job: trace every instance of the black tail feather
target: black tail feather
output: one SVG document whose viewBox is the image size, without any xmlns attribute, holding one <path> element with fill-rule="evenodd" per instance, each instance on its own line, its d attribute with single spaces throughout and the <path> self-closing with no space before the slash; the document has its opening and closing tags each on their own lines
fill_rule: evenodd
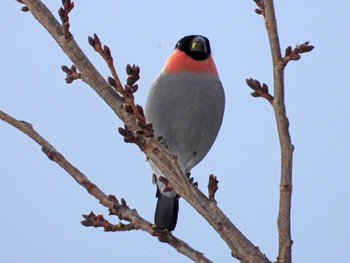
<svg viewBox="0 0 350 263">
<path fill-rule="evenodd" d="M 175 229 L 177 221 L 179 207 L 179 203 L 178 196 L 170 197 L 168 197 L 160 193 L 157 197 L 158 197 L 154 220 L 155 220 L 156 227 L 157 226 L 162 229 L 167 229 L 168 231 L 172 231 Z"/>
</svg>

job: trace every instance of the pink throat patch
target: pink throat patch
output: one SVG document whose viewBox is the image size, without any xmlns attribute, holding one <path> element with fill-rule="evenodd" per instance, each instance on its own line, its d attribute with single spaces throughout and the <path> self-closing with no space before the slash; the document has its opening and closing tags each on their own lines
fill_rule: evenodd
<svg viewBox="0 0 350 263">
<path fill-rule="evenodd" d="M 163 68 L 163 71 L 167 73 L 179 73 L 185 71 L 190 72 L 201 73 L 205 73 L 218 77 L 218 73 L 214 62 L 211 56 L 210 56 L 205 60 L 197 61 L 188 56 L 185 52 L 175 49 L 166 62 Z"/>
</svg>

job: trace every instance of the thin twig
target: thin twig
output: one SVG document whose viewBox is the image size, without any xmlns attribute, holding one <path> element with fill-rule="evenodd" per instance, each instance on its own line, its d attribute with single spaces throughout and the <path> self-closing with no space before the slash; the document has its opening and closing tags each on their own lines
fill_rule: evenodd
<svg viewBox="0 0 350 263">
<path fill-rule="evenodd" d="M 255 79 L 251 78 L 250 79 L 246 79 L 246 82 L 249 87 L 253 90 L 255 91 L 250 94 L 254 97 L 262 97 L 266 99 L 271 105 L 273 102 L 273 97 L 269 92 L 267 84 L 263 83 L 262 86 L 259 81 Z"/>
<path fill-rule="evenodd" d="M 115 84 L 116 91 L 120 93 L 124 98 L 125 94 L 125 90 L 124 90 L 118 75 L 115 69 L 113 61 L 113 58 L 109 47 L 105 45 L 104 45 L 102 49 L 102 44 L 97 34 L 93 34 L 95 35 L 92 37 L 88 37 L 88 41 L 89 43 L 94 49 L 97 52 L 101 55 L 107 64 L 112 74 Z"/>
<path fill-rule="evenodd" d="M 101 215 L 95 215 L 92 211 L 87 215 L 81 215 L 85 218 L 84 219 L 81 223 L 83 225 L 87 227 L 93 227 L 97 228 L 99 227 L 103 227 L 105 232 L 117 232 L 134 230 L 136 229 L 134 224 L 130 223 L 124 225 L 121 221 L 117 224 L 112 224 Z"/>
<path fill-rule="evenodd" d="M 301 55 L 300 54 L 308 52 L 311 52 L 314 48 L 314 46 L 308 44 L 310 43 L 307 41 L 300 45 L 297 45 L 293 50 L 291 46 L 288 46 L 285 50 L 285 56 L 282 58 L 284 67 L 286 66 L 289 61 L 295 60 L 299 60 L 301 57 Z"/>
</svg>

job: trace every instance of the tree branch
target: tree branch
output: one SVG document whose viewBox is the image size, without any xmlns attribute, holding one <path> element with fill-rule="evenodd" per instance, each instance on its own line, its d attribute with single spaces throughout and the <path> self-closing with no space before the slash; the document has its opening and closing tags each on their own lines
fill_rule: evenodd
<svg viewBox="0 0 350 263">
<path fill-rule="evenodd" d="M 270 95 L 266 84 L 260 85 L 259 81 L 251 79 L 247 79 L 247 84 L 255 91 L 251 94 L 255 97 L 264 97 L 270 102 L 274 109 L 278 132 L 281 152 L 281 167 L 280 190 L 280 197 L 278 217 L 279 252 L 277 259 L 277 263 L 292 263 L 292 256 L 291 221 L 291 207 L 292 185 L 292 166 L 294 146 L 292 145 L 291 138 L 289 131 L 289 123 L 286 112 L 284 93 L 284 69 L 288 62 L 292 60 L 300 60 L 300 53 L 310 52 L 314 47 L 307 42 L 296 46 L 293 50 L 289 45 L 285 50 L 285 56 L 282 58 L 278 34 L 277 25 L 273 0 L 254 0 L 259 8 L 254 11 L 264 17 L 271 51 L 273 66 L 274 90 L 274 98 Z"/>
<path fill-rule="evenodd" d="M 49 159 L 55 162 L 65 170 L 77 183 L 83 187 L 104 206 L 109 209 L 109 213 L 112 215 L 117 215 L 120 220 L 125 220 L 131 223 L 125 225 L 121 223 L 116 226 L 112 225 L 101 216 L 95 216 L 93 213 L 87 216 L 84 216 L 85 220 L 81 222 L 85 226 L 95 226 L 93 227 L 103 226 L 105 230 L 124 231 L 136 229 L 140 229 L 147 232 L 153 236 L 156 236 L 160 240 L 167 243 L 174 248 L 180 253 L 188 257 L 196 262 L 210 263 L 211 261 L 204 256 L 204 254 L 192 248 L 188 244 L 172 235 L 170 232 L 154 228 L 152 224 L 140 216 L 135 209 L 130 209 L 126 204 L 125 200 L 121 199 L 121 203 L 112 195 L 107 195 L 93 183 L 81 172 L 75 167 L 71 163 L 34 129 L 32 125 L 24 121 L 19 121 L 2 111 L 0 111 L 0 119 L 6 122 L 21 131 L 32 139 L 41 146 L 42 151 L 46 154 Z"/>
<path fill-rule="evenodd" d="M 289 123 L 286 111 L 284 95 L 284 64 L 282 58 L 278 34 L 273 0 L 264 0 L 265 12 L 265 22 L 266 26 L 271 50 L 273 65 L 274 87 L 274 94 L 273 109 L 274 109 L 281 150 L 281 167 L 280 190 L 280 197 L 278 217 L 279 249 L 277 260 L 280 263 L 292 263 L 292 250 L 291 227 L 291 207 L 292 185 L 292 166 L 294 145 L 292 145 L 289 130 Z"/>
</svg>

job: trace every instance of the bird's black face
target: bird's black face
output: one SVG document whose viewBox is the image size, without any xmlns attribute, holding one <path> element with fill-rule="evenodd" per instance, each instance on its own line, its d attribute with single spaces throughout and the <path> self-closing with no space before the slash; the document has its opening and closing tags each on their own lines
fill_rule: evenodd
<svg viewBox="0 0 350 263">
<path fill-rule="evenodd" d="M 210 55 L 211 54 L 210 43 L 208 39 L 206 37 L 198 35 L 189 35 L 191 36 L 186 36 L 179 40 L 174 49 L 178 49 L 184 52 L 191 57 L 196 60 L 203 60 L 207 59 Z"/>
</svg>

